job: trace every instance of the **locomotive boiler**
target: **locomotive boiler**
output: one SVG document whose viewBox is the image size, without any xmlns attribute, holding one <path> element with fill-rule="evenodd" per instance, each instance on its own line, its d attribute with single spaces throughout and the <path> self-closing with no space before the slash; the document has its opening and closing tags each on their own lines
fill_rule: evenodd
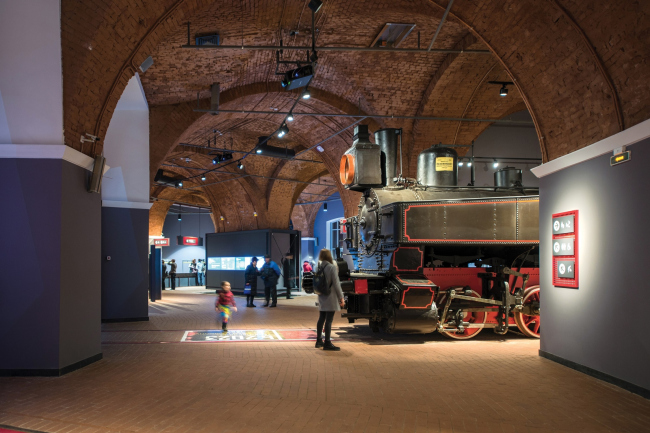
<svg viewBox="0 0 650 433">
<path fill-rule="evenodd" d="M 415 179 L 403 178 L 397 169 L 401 129 L 385 129 L 375 132 L 375 143 L 371 143 L 367 125 L 360 125 L 355 128 L 353 145 L 342 157 L 340 168 L 341 181 L 348 189 L 362 192 L 357 214 L 346 219 L 341 232 L 346 247 L 343 253 L 352 256 L 352 268 L 343 259 L 338 260 L 340 277 L 346 300 L 346 311 L 342 314 L 352 323 L 360 319 L 367 320 L 374 331 L 383 330 L 390 333 L 426 333 L 438 331 L 452 338 L 465 339 L 474 337 L 484 328 L 492 328 L 497 334 L 504 334 L 514 325 L 526 336 L 540 338 L 538 190 L 522 187 L 520 170 L 508 168 L 495 172 L 495 187 L 458 186 L 458 154 L 453 148 L 439 145 L 425 150 L 417 158 L 417 175 Z"/>
</svg>

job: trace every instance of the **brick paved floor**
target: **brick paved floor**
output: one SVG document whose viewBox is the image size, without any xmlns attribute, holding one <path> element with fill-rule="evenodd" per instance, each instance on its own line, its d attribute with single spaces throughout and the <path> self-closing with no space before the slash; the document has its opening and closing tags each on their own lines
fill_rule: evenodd
<svg viewBox="0 0 650 433">
<path fill-rule="evenodd" d="M 650 401 L 536 356 L 540 342 L 509 333 L 504 339 L 487 330 L 472 341 L 450 341 L 437 334 L 426 336 L 391 336 L 371 333 L 364 324 L 350 325 L 339 317 L 335 321 L 341 353 L 316 350 L 311 342 L 179 343 L 185 330 L 218 329 L 213 309 L 214 295 L 179 292 L 164 292 L 164 300 L 150 305 L 150 322 L 104 324 L 103 360 L 60 378 L 0 378 L 0 424 L 48 432 L 515 432 L 650 432 Z M 313 328 L 317 314 L 310 296 L 291 300 L 280 300 L 278 309 L 240 308 L 230 326 L 234 329 L 262 329 Z M 241 307 L 246 301 L 237 299 Z"/>
</svg>

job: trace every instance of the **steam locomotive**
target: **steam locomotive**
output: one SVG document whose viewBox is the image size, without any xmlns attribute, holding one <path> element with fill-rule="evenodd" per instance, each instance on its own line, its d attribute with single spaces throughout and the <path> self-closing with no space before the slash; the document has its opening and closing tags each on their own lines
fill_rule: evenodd
<svg viewBox="0 0 650 433">
<path fill-rule="evenodd" d="M 340 167 L 341 182 L 349 189 L 362 192 L 357 215 L 347 218 L 341 231 L 345 254 L 352 256 L 352 268 L 339 256 L 339 274 L 346 299 L 346 311 L 342 314 L 351 323 L 366 318 L 374 331 L 383 330 L 390 333 L 426 333 L 438 331 L 451 338 L 466 339 L 474 337 L 484 328 L 492 328 L 498 334 L 505 334 L 514 325 L 526 336 L 536 338 L 540 335 L 539 245 L 539 198 L 537 189 L 522 187 L 522 170 L 507 168 L 495 172 L 495 187 L 474 187 L 474 165 L 470 186 L 458 186 L 458 154 L 452 147 L 437 145 L 423 151 L 417 158 L 417 178 L 409 179 L 397 174 L 398 143 L 401 149 L 401 129 L 383 129 L 375 132 L 375 143 L 370 142 L 367 124 L 355 127 L 352 147 L 342 156 Z"/>
</svg>

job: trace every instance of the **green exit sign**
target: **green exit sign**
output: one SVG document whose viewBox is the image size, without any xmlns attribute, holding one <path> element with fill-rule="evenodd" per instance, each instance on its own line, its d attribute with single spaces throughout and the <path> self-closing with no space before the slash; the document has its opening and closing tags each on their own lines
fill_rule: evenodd
<svg viewBox="0 0 650 433">
<path fill-rule="evenodd" d="M 631 151 L 626 151 L 621 153 L 620 153 L 610 157 L 610 165 L 612 166 L 620 164 L 629 161 L 631 158 Z"/>
</svg>

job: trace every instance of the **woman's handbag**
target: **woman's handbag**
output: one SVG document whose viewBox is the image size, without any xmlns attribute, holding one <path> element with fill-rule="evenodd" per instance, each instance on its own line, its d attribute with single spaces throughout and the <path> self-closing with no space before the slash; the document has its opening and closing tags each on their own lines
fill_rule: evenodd
<svg viewBox="0 0 650 433">
<path fill-rule="evenodd" d="M 246 283 L 244 289 L 244 295 L 251 295 L 251 285 L 250 283 Z"/>
</svg>

